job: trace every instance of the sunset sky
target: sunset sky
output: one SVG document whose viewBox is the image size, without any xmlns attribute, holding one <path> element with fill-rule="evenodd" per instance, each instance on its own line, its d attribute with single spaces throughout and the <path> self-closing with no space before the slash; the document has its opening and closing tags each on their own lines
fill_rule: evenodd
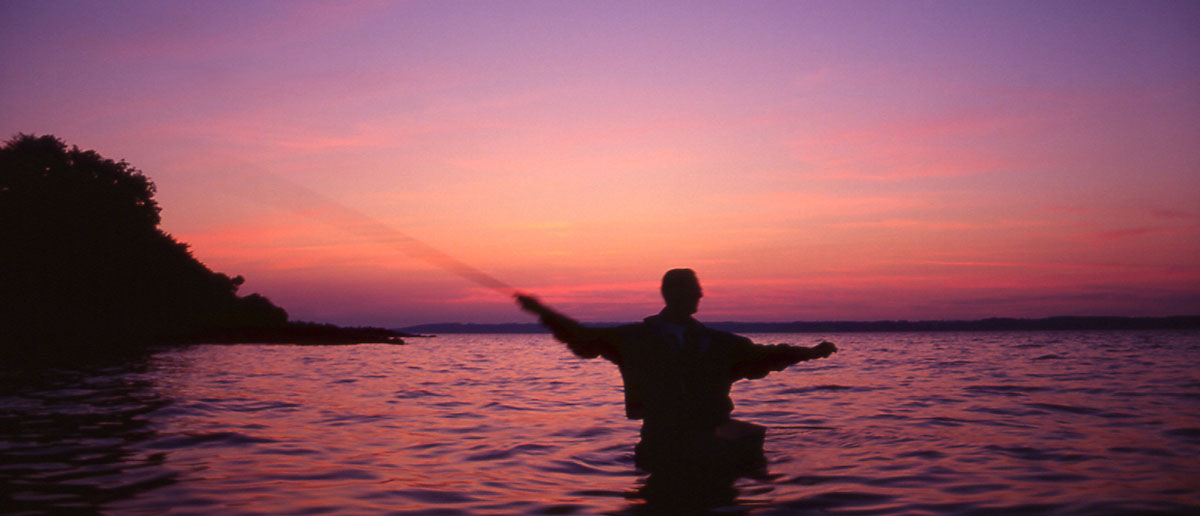
<svg viewBox="0 0 1200 516">
<path fill-rule="evenodd" d="M 164 228 L 215 270 L 247 278 L 242 293 L 261 292 L 301 320 L 396 327 L 425 322 L 531 322 L 508 298 L 419 259 L 401 242 L 385 242 L 352 227 L 367 218 L 426 243 L 586 321 L 632 321 L 659 310 L 658 279 L 671 266 L 696 268 L 706 291 L 700 320 L 786 321 L 1200 314 L 1200 1 L 803 2 L 132 2 L 7 1 L 0 4 L 0 137 L 47 133 L 138 167 L 157 184 Z"/>
</svg>

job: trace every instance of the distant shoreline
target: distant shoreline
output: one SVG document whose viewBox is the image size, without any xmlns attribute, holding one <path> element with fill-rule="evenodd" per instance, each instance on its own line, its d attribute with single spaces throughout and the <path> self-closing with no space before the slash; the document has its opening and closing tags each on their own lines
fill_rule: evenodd
<svg viewBox="0 0 1200 516">
<path fill-rule="evenodd" d="M 1125 330 L 1200 330 L 1200 315 L 1153 317 L 1061 316 L 1036 319 L 994 318 L 975 320 L 942 320 L 920 321 L 893 320 L 871 321 L 724 322 L 703 322 L 709 328 L 740 333 L 804 333 L 982 331 Z M 395 328 L 396 331 L 412 334 L 515 333 L 549 333 L 538 323 L 512 323 L 490 324 L 460 323 L 434 323 Z M 612 327 L 627 323 L 587 323 L 594 327 Z"/>
<path fill-rule="evenodd" d="M 263 327 L 231 328 L 216 328 L 190 335 L 186 335 L 170 340 L 181 343 L 239 344 L 248 343 L 282 343 L 306 345 L 336 345 L 372 343 L 405 344 L 404 338 L 418 336 L 408 333 L 374 327 L 344 327 L 328 324 L 298 321 L 290 321 L 282 325 Z"/>
</svg>

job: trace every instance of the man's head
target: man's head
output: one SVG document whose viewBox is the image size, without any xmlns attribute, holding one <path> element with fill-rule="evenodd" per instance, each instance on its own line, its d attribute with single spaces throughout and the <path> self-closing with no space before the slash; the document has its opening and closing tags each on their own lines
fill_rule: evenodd
<svg viewBox="0 0 1200 516">
<path fill-rule="evenodd" d="M 698 303 L 703 294 L 697 276 L 693 270 L 685 268 L 668 270 L 663 277 L 661 291 L 669 311 L 684 315 L 693 315 L 698 309 Z"/>
</svg>

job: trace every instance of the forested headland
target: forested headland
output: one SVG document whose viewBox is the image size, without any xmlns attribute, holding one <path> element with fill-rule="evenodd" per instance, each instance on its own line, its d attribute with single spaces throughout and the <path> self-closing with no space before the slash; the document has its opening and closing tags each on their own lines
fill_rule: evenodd
<svg viewBox="0 0 1200 516">
<path fill-rule="evenodd" d="M 187 244 L 178 241 L 159 227 L 161 207 L 154 198 L 155 186 L 143 173 L 126 162 L 110 160 L 93 151 L 71 147 L 56 137 L 20 134 L 0 147 L 0 328 L 0 349 L 11 352 L 68 347 L 95 347 L 191 342 L 286 342 L 309 343 L 399 342 L 400 333 L 378 328 L 341 328 L 331 325 L 290 321 L 287 312 L 260 294 L 238 295 L 244 278 L 212 271 L 192 255 Z"/>
</svg>

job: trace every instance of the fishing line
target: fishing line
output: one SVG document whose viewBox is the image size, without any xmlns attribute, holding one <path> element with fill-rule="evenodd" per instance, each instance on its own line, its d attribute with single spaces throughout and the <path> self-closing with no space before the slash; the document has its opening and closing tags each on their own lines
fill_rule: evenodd
<svg viewBox="0 0 1200 516">
<path fill-rule="evenodd" d="M 458 276 L 478 285 L 511 297 L 518 292 L 515 288 L 487 273 L 456 258 L 426 243 L 311 189 L 272 173 L 263 171 L 256 175 L 267 182 L 265 190 L 275 194 L 276 198 L 257 199 L 320 221 L 375 242 L 388 245 L 406 254 Z"/>
</svg>

